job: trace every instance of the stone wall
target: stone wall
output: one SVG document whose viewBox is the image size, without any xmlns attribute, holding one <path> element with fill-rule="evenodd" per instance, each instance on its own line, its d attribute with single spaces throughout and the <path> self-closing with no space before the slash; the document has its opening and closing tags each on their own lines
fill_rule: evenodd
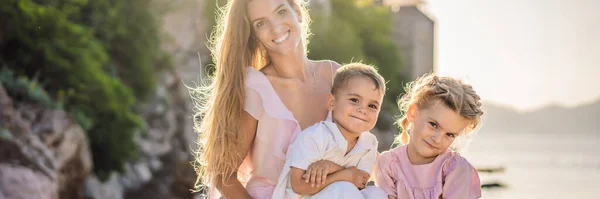
<svg viewBox="0 0 600 199">
<path fill-rule="evenodd" d="M 434 39 L 435 23 L 431 19 L 415 6 L 403 6 L 393 12 L 392 27 L 393 32 L 392 37 L 395 44 L 399 47 L 404 65 L 407 69 L 406 74 L 413 79 L 429 72 L 433 72 L 434 68 Z"/>
</svg>

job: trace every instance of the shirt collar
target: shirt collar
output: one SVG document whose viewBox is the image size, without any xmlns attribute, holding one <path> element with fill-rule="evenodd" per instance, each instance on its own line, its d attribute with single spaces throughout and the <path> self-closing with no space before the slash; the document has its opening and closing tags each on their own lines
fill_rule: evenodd
<svg viewBox="0 0 600 199">
<path fill-rule="evenodd" d="M 373 148 L 371 141 L 369 137 L 370 132 L 366 131 L 361 133 L 356 144 L 352 150 L 348 153 L 351 154 L 357 152 L 361 152 L 365 150 L 368 150 Z M 337 125 L 331 121 L 322 121 L 331 132 L 333 136 L 335 142 L 339 144 L 342 144 L 347 147 L 348 142 L 342 134 Z"/>
</svg>

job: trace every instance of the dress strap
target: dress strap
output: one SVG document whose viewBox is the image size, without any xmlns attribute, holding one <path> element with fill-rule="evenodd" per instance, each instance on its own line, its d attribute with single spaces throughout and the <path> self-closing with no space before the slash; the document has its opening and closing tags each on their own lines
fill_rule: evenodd
<svg viewBox="0 0 600 199">
<path fill-rule="evenodd" d="M 333 86 L 335 75 L 333 68 L 332 61 L 329 61 L 330 66 L 331 80 L 331 85 Z M 329 111 L 327 117 L 326 116 L 326 121 L 332 121 L 332 113 L 333 112 Z"/>
<path fill-rule="evenodd" d="M 331 85 L 333 85 L 334 81 L 335 74 L 333 70 L 332 61 L 329 61 L 330 66 L 331 80 Z"/>
</svg>

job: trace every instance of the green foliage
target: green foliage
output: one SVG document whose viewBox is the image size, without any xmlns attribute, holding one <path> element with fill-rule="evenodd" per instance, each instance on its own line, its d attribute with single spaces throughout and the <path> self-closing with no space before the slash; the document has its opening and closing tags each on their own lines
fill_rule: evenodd
<svg viewBox="0 0 600 199">
<path fill-rule="evenodd" d="M 7 140 L 13 139 L 11 138 L 13 137 L 9 130 L 2 127 L 0 127 L 0 139 Z"/>
<path fill-rule="evenodd" d="M 159 46 L 159 28 L 156 17 L 150 10 L 152 1 L 142 0 L 130 0 L 126 1 L 91 1 L 86 5 L 82 7 L 82 15 L 75 20 L 77 23 L 89 25 L 94 30 L 94 36 L 112 56 L 109 64 L 104 66 L 109 73 L 115 76 L 121 77 L 121 81 L 125 84 L 130 87 L 133 93 L 137 99 L 146 99 L 155 89 L 153 69 L 153 63 L 161 63 L 169 57 L 160 51 Z M 156 67 L 165 66 L 161 65 Z"/>
<path fill-rule="evenodd" d="M 209 31 L 207 31 L 207 38 L 211 39 L 210 38 L 211 34 L 213 34 L 214 28 L 216 28 L 216 23 L 217 17 L 222 13 L 218 13 L 219 9 L 223 7 L 227 4 L 227 0 L 206 0 L 204 4 L 204 15 L 208 20 L 207 26 L 209 27 Z M 209 63 L 202 67 L 206 67 L 205 71 L 206 71 L 211 75 L 211 71 L 215 71 L 215 67 L 213 63 L 212 56 L 208 56 L 209 60 L 203 60 L 204 63 Z"/>
<path fill-rule="evenodd" d="M 376 66 L 381 74 L 387 81 L 386 85 L 388 89 L 384 100 L 383 109 L 394 114 L 397 112 L 396 98 L 403 92 L 402 82 L 407 79 L 402 76 L 403 68 L 401 60 L 400 53 L 392 41 L 391 34 L 391 15 L 389 8 L 376 6 L 372 5 L 371 1 L 361 0 L 331 0 L 333 10 L 328 18 L 322 13 L 311 12 L 311 16 L 315 19 L 312 26 L 314 34 L 309 44 L 310 58 L 315 59 L 329 59 L 334 60 L 340 63 L 346 63 L 358 61 Z"/>
<path fill-rule="evenodd" d="M 209 21 L 208 26 L 214 28 L 214 27 L 216 24 L 216 19 L 218 15 L 217 11 L 219 11 L 217 9 L 222 7 L 226 5 L 227 1 L 228 0 L 207 0 L 206 2 L 205 0 L 204 9 L 205 17 L 210 20 Z"/>
<path fill-rule="evenodd" d="M 363 44 L 363 40 L 360 36 L 352 23 L 341 18 L 341 16 L 333 15 L 329 18 L 321 13 L 311 13 L 311 16 L 314 21 L 311 31 L 315 34 L 310 38 L 309 47 L 309 56 L 311 59 L 320 60 L 324 59 L 333 60 L 342 63 L 347 63 L 353 61 L 360 61 L 365 59 L 365 53 L 361 47 Z"/>
<path fill-rule="evenodd" d="M 48 99 L 54 98 L 63 103 L 65 107 L 77 120 L 82 127 L 87 130 L 93 155 L 95 171 L 102 178 L 113 170 L 122 171 L 124 162 L 136 157 L 136 148 L 133 137 L 143 124 L 135 105 L 145 100 L 154 91 L 155 83 L 153 69 L 167 67 L 171 63 L 168 55 L 159 50 L 159 27 L 150 7 L 150 1 L 140 0 L 119 1 L 101 0 L 92 1 L 82 0 L 63 1 L 59 0 L 40 1 L 32 0 L 4 0 L 0 7 L 0 60 L 18 76 L 32 77 L 38 74 L 39 80 L 47 92 Z"/>
<path fill-rule="evenodd" d="M 10 95 L 19 98 L 30 101 L 34 103 L 38 103 L 48 108 L 58 109 L 62 109 L 63 105 L 61 102 L 57 102 L 52 99 L 49 95 L 40 85 L 38 81 L 34 79 L 30 79 L 25 76 L 21 76 L 17 77 L 9 68 L 5 67 L 0 67 L 0 83 L 7 91 Z"/>
</svg>

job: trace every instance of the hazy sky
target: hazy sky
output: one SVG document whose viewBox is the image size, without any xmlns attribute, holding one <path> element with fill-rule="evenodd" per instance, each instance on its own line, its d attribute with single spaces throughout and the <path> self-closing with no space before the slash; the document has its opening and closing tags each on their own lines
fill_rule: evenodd
<svg viewBox="0 0 600 199">
<path fill-rule="evenodd" d="M 425 10 L 437 21 L 437 70 L 438 74 L 466 78 L 475 87 L 485 100 L 500 104 L 510 105 L 522 110 L 534 109 L 551 103 L 569 106 L 600 100 L 600 4 L 600 0 L 575 0 L 571 1 L 557 0 L 429 0 Z"/>
</svg>

